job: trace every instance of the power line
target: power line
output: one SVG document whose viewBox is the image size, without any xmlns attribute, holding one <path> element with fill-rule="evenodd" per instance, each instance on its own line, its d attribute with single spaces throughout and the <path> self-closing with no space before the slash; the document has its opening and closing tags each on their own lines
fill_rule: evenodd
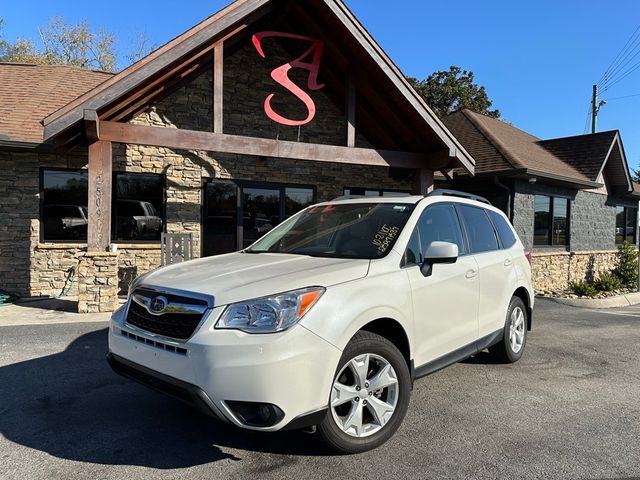
<svg viewBox="0 0 640 480">
<path fill-rule="evenodd" d="M 627 70 L 620 76 L 614 81 L 604 88 L 603 91 L 605 91 L 612 87 L 621 81 L 632 73 L 640 69 L 640 60 Z"/>
<path fill-rule="evenodd" d="M 629 53 L 633 51 L 638 45 L 633 46 L 639 38 L 640 40 L 640 25 L 637 27 L 606 70 L 597 82 L 599 86 L 605 86 L 613 74 L 613 70 L 618 68 L 628 57 Z"/>
<path fill-rule="evenodd" d="M 589 129 L 589 124 L 591 119 L 592 111 L 591 105 L 589 104 L 587 108 L 587 112 L 586 116 L 585 125 L 583 131 L 583 133 L 587 133 Z"/>
<path fill-rule="evenodd" d="M 640 97 L 640 93 L 636 94 L 617 97 L 607 98 L 606 101 L 610 101 L 624 99 L 634 97 Z"/>
</svg>

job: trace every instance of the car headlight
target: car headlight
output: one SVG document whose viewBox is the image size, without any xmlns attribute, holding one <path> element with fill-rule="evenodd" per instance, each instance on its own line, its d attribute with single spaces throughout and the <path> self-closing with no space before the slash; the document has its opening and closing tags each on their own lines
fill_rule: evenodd
<svg viewBox="0 0 640 480">
<path fill-rule="evenodd" d="M 321 287 L 311 287 L 298 290 L 229 305 L 216 324 L 215 329 L 233 329 L 252 334 L 263 334 L 280 332 L 286 330 L 300 321 L 319 299 L 326 290 Z"/>
</svg>

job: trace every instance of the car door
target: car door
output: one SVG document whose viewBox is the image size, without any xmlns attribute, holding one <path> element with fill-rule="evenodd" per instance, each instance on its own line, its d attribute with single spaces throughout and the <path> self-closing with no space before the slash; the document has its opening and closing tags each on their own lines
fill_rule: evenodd
<svg viewBox="0 0 640 480">
<path fill-rule="evenodd" d="M 479 333 L 478 338 L 482 338 L 503 328 L 509 302 L 514 290 L 512 287 L 515 283 L 513 279 L 514 272 L 512 255 L 508 249 L 502 249 L 499 240 L 497 233 L 486 209 L 474 206 L 460 204 L 458 207 L 468 239 L 469 246 L 479 268 L 479 278 L 480 290 L 478 308 L 478 319 Z"/>
<path fill-rule="evenodd" d="M 405 255 L 405 267 L 411 287 L 416 341 L 416 351 L 414 358 L 417 367 L 421 366 L 476 341 L 478 329 L 477 311 L 479 291 L 478 268 L 474 258 L 468 254 L 456 209 L 451 203 L 436 203 L 426 208 L 417 225 Z M 419 266 L 428 247 L 432 241 L 445 241 L 458 244 L 459 256 L 455 263 L 434 265 L 430 276 L 424 276 Z"/>
</svg>

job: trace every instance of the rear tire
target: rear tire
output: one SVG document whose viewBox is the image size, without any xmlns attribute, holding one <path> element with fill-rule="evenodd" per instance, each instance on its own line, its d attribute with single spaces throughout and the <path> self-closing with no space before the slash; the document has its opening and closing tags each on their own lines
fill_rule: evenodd
<svg viewBox="0 0 640 480">
<path fill-rule="evenodd" d="M 528 320 L 526 307 L 521 298 L 513 296 L 511 300 L 508 309 L 502 339 L 499 343 L 489 348 L 490 354 L 497 360 L 502 363 L 516 363 L 522 356 L 526 345 Z"/>
<path fill-rule="evenodd" d="M 317 428 L 318 433 L 327 446 L 334 451 L 345 454 L 359 453 L 376 448 L 386 442 L 396 431 L 404 419 L 409 403 L 411 387 L 411 379 L 407 363 L 401 352 L 388 340 L 371 332 L 360 331 L 351 340 L 344 351 L 337 368 L 331 392 L 328 413 Z"/>
</svg>

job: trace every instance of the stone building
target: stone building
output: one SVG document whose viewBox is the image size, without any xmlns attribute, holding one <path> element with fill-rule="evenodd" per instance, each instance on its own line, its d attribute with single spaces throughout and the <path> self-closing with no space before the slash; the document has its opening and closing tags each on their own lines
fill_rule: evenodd
<svg viewBox="0 0 640 480">
<path fill-rule="evenodd" d="M 502 130 L 512 127 L 463 112 L 441 122 L 415 92 L 391 60 L 340 0 L 239 0 L 116 75 L 68 68 L 0 63 L 0 288 L 26 296 L 57 295 L 64 291 L 79 297 L 79 311 L 111 311 L 132 278 L 161 265 L 161 234 L 191 234 L 194 256 L 209 256 L 243 248 L 304 206 L 348 194 L 381 195 L 423 194 L 432 189 L 435 181 L 484 194 L 508 212 L 526 244 L 533 248 L 537 287 L 564 286 L 571 275 L 609 266 L 616 239 L 629 237 L 627 224 L 618 232 L 621 207 L 625 223 L 638 203 L 630 186 L 624 154 L 618 133 L 596 135 L 598 148 L 608 142 L 607 153 L 591 157 L 592 142 L 587 138 L 579 155 L 570 141 L 540 146 L 538 140 L 523 133 L 512 146 Z M 567 216 L 544 214 L 543 194 L 555 212 L 566 199 Z M 590 163 L 582 172 L 581 160 L 604 164 L 600 171 Z M 529 149 L 544 153 L 536 165 Z M 544 237 L 550 245 L 536 245 Z"/>
<path fill-rule="evenodd" d="M 546 140 L 542 140 L 501 121 L 467 110 L 461 110 L 445 118 L 444 122 L 476 160 L 475 176 L 471 177 L 463 172 L 457 172 L 448 182 L 450 186 L 483 195 L 507 213 L 526 247 L 531 251 L 534 282 L 536 289 L 544 291 L 562 290 L 568 288 L 571 281 L 593 278 L 614 268 L 616 248 L 626 240 L 638 245 L 638 203 L 640 196 L 640 186 L 632 181 L 619 131 L 615 131 Z"/>
<path fill-rule="evenodd" d="M 74 277 L 81 311 L 112 311 L 118 295 L 132 278 L 160 265 L 161 233 L 191 233 L 194 256 L 207 256 L 240 249 L 304 206 L 346 194 L 395 195 L 402 193 L 426 193 L 433 185 L 433 171 L 456 168 L 473 174 L 474 160 L 409 85 L 402 74 L 341 1 L 239 0 L 116 75 L 57 67 L 0 64 L 0 95 L 3 114 L 0 125 L 0 288 L 29 296 L 58 295 Z"/>
</svg>

